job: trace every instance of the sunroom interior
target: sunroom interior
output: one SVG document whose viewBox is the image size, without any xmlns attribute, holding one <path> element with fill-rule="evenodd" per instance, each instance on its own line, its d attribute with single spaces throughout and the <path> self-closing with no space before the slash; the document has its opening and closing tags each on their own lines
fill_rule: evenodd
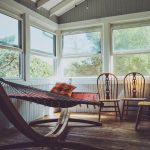
<svg viewBox="0 0 150 150">
<path fill-rule="evenodd" d="M 121 113 L 123 108 L 124 88 L 124 77 L 131 72 L 137 72 L 143 75 L 145 79 L 144 99 L 149 100 L 150 96 L 150 67 L 150 0 L 59 0 L 0 0 L 0 77 L 8 81 L 30 86 L 49 91 L 54 87 L 56 83 L 65 83 L 70 84 L 76 87 L 72 92 L 97 93 L 97 79 L 100 74 L 105 73 L 112 73 L 117 77 L 118 83 L 118 92 L 119 106 Z M 115 150 L 119 149 L 126 150 L 124 149 L 148 150 L 150 146 L 149 141 L 150 137 L 149 132 L 149 124 L 147 121 L 140 124 L 140 135 L 134 128 L 138 110 L 128 113 L 127 118 L 116 119 L 115 114 L 102 112 L 101 117 L 102 126 L 98 127 L 77 125 L 71 124 L 66 140 L 70 139 L 93 145 L 103 149 L 110 149 Z M 12 103 L 27 123 L 40 118 L 54 117 L 59 114 L 61 108 L 55 108 L 37 104 L 30 102 L 16 100 Z M 12 139 L 20 140 L 24 141 L 24 139 L 7 119 L 4 114 L 0 110 L 0 145 L 11 142 Z M 73 117 L 86 119 L 98 120 L 99 107 L 89 106 L 82 104 L 69 108 Z M 41 149 L 41 147 L 30 149 Z"/>
</svg>

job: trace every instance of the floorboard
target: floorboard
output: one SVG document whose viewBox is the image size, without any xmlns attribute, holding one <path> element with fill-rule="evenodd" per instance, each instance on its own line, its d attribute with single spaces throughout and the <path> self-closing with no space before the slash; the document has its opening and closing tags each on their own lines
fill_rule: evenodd
<svg viewBox="0 0 150 150">
<path fill-rule="evenodd" d="M 140 126 L 140 131 L 136 132 L 134 129 L 135 122 L 135 118 L 131 118 L 127 120 L 121 122 L 116 120 L 114 116 L 109 116 L 103 115 L 102 118 L 103 125 L 102 127 L 98 127 L 87 125 L 83 125 L 75 123 L 69 123 L 68 132 L 66 139 L 68 141 L 72 141 L 81 142 L 97 146 L 106 150 L 149 150 L 150 148 L 150 123 L 148 122 L 142 123 Z M 1 131 L 0 132 L 0 145 L 5 144 L 19 142 L 21 142 L 30 141 L 15 129 L 11 128 L 12 129 L 5 129 Z M 83 114 L 79 113 L 79 114 L 76 113 L 71 116 L 74 117 L 94 120 L 98 120 L 98 116 L 94 114 Z M 42 126 L 40 130 L 39 131 L 39 127 L 35 127 L 34 129 L 38 131 L 42 134 L 46 133 L 46 131 L 50 129 L 48 128 L 53 128 L 54 124 L 51 124 L 51 126 L 46 125 Z M 50 148 L 43 147 L 45 148 L 31 148 L 21 149 L 24 150 L 50 150 Z"/>
</svg>

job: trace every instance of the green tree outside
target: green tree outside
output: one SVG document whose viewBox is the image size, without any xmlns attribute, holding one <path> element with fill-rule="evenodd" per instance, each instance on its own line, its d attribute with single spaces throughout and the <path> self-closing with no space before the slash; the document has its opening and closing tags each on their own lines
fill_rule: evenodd
<svg viewBox="0 0 150 150">
<path fill-rule="evenodd" d="M 89 57 L 81 59 L 80 58 L 76 59 L 76 58 L 74 59 L 75 61 L 71 63 L 69 67 L 67 67 L 64 71 L 64 75 L 70 77 L 86 77 L 84 76 L 89 77 L 96 76 L 100 74 L 102 70 L 102 65 L 101 65 L 102 63 L 100 57 L 96 56 L 92 56 L 94 57 Z"/>
<path fill-rule="evenodd" d="M 68 65 L 67 68 L 64 69 L 64 75 L 70 77 L 87 77 L 98 76 L 101 72 L 102 74 L 102 62 L 101 55 L 99 53 L 101 50 L 101 39 L 100 32 L 92 32 L 90 33 L 86 33 L 87 39 L 90 41 L 92 41 L 92 46 L 91 50 L 93 54 L 96 54 L 96 56 L 92 55 L 94 56 L 88 57 L 74 58 L 74 61 L 69 63 L 72 63 Z"/>
<path fill-rule="evenodd" d="M 10 50 L 2 49 L 0 49 L 0 77 L 19 77 L 19 52 Z"/>
<path fill-rule="evenodd" d="M 146 27 L 142 27 L 132 28 L 122 29 L 114 30 L 114 34 L 113 32 L 114 38 L 114 50 L 117 51 L 124 50 L 126 51 L 135 50 L 135 52 L 142 49 L 142 50 L 147 49 L 149 49 L 150 47 L 150 27 L 148 26 Z"/>
<path fill-rule="evenodd" d="M 43 60 L 39 57 L 35 55 L 30 55 L 30 77 L 33 78 L 43 77 L 47 77 L 47 78 L 52 76 L 53 74 L 53 67 L 51 63 L 51 67 L 46 61 L 45 62 L 43 58 Z"/>
<path fill-rule="evenodd" d="M 15 77 L 19 77 L 20 75 L 20 64 L 21 66 L 20 57 L 20 53 L 17 51 L 12 50 L 8 49 L 5 49 L 1 48 L 0 51 L 0 77 L 11 77 L 11 78 Z M 30 77 L 49 77 L 53 75 L 53 67 L 51 66 L 45 61 L 35 56 L 33 56 L 32 58 L 31 56 L 30 73 Z M 12 35 L 12 36 L 5 37 L 2 39 L 0 39 L 0 43 L 3 44 L 10 44 L 14 42 L 15 38 L 16 37 Z"/>
<path fill-rule="evenodd" d="M 144 53 L 138 54 L 135 53 L 138 53 L 140 49 L 141 50 L 150 50 L 150 27 L 148 26 L 144 26 L 146 27 L 141 27 L 125 29 L 115 30 L 114 34 L 114 48 L 115 52 L 122 50 L 126 51 L 127 52 L 132 50 L 135 54 L 127 54 L 118 55 L 114 55 L 113 60 L 113 64 L 114 68 L 113 72 L 117 75 L 124 75 L 130 72 L 134 72 L 133 71 L 142 73 L 144 75 L 150 75 L 150 68 L 149 70 L 150 62 L 150 54 L 148 53 L 142 54 Z"/>
</svg>

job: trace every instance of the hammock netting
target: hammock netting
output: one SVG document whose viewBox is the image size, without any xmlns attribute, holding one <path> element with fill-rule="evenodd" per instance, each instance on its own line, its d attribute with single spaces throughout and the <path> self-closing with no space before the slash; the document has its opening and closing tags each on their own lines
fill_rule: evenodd
<svg viewBox="0 0 150 150">
<path fill-rule="evenodd" d="M 72 97 L 56 94 L 52 93 L 49 91 L 47 91 L 29 86 L 16 83 L 4 80 L 3 78 L 0 78 L 0 83 L 3 87 L 10 98 L 15 98 L 19 100 L 24 100 L 40 104 L 51 107 L 58 107 L 65 108 L 72 107 L 78 105 L 84 104 L 96 106 L 100 106 L 101 103 L 97 101 L 96 100 L 96 93 L 89 93 L 81 94 L 78 92 L 76 93 L 75 91 L 72 96 Z M 86 96 L 83 95 L 87 94 L 86 95 Z M 81 97 L 82 94 L 82 99 Z"/>
</svg>

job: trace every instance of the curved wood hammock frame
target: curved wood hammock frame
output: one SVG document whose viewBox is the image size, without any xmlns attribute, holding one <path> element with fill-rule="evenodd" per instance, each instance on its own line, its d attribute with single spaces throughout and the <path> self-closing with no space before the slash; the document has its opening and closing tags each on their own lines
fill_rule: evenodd
<svg viewBox="0 0 150 150">
<path fill-rule="evenodd" d="M 1 110 L 10 122 L 23 134 L 31 140 L 31 142 L 22 143 L 18 143 L 9 145 L 2 145 L 0 146 L 0 150 L 11 149 L 19 148 L 38 147 L 62 148 L 68 148 L 81 150 L 85 149 L 96 150 L 102 150 L 99 148 L 93 147 L 93 146 L 75 142 L 69 142 L 62 140 L 61 139 L 61 138 L 64 134 L 67 128 L 68 122 L 68 121 L 77 122 L 88 123 L 100 126 L 101 124 L 100 122 L 96 122 L 87 120 L 83 120 L 79 119 L 77 120 L 70 118 L 69 119 L 70 113 L 67 108 L 70 107 L 74 106 L 78 104 L 85 104 L 96 105 L 100 106 L 100 103 L 96 102 L 92 102 L 84 100 L 75 99 L 64 96 L 53 94 L 48 93 L 45 91 L 24 85 L 22 85 L 14 83 L 0 79 L 0 108 Z M 62 109 L 59 119 L 51 119 L 34 121 L 29 124 L 26 123 L 26 122 L 19 113 L 11 102 L 10 97 L 13 98 L 18 98 L 24 100 L 32 101 L 33 102 L 38 103 L 52 107 L 61 107 L 66 109 Z M 31 128 L 31 125 L 33 125 L 51 122 L 54 122 L 57 121 L 57 123 L 54 129 L 45 135 L 42 135 L 38 133 Z M 40 93 L 40 95 L 36 95 L 38 94 L 36 92 Z"/>
</svg>

